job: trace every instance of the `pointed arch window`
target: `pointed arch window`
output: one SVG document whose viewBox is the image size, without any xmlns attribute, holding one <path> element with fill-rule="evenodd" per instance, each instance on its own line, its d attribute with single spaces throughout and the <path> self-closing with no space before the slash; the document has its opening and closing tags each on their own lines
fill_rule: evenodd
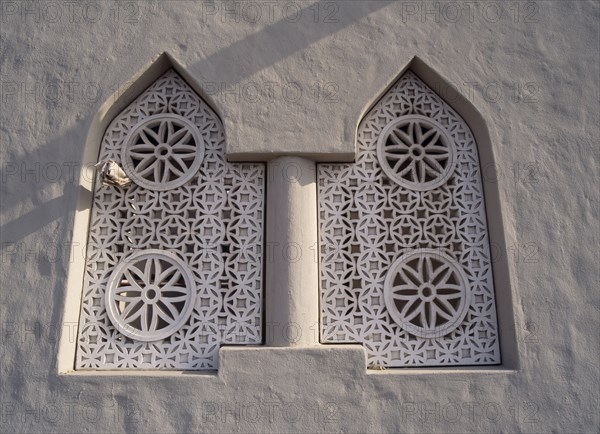
<svg viewBox="0 0 600 434">
<path fill-rule="evenodd" d="M 172 68 L 166 72 L 115 118 L 105 132 L 100 149 L 99 162 L 113 161 L 120 165 L 131 182 L 127 187 L 106 186 L 95 180 L 75 362 L 76 369 L 172 369 L 213 370 L 218 367 L 218 349 L 223 344 L 256 344 L 262 342 L 262 265 L 264 210 L 264 164 L 227 163 L 224 156 L 224 129 L 216 114 Z"/>
<path fill-rule="evenodd" d="M 320 249 L 321 337 L 322 343 L 360 343 L 364 345 L 370 366 L 395 367 L 499 364 L 501 360 L 489 239 L 477 144 L 466 122 L 441 98 L 409 70 L 390 88 L 360 122 L 357 133 L 357 158 L 355 164 L 318 164 L 318 175 Z"/>
</svg>

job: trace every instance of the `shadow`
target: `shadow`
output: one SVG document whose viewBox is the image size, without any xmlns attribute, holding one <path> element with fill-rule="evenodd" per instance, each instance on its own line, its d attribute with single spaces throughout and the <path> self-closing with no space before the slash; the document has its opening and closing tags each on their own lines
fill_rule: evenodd
<svg viewBox="0 0 600 434">
<path fill-rule="evenodd" d="M 320 16 L 319 21 L 307 26 L 307 20 L 314 20 L 314 2 L 301 9 L 302 19 L 295 23 L 282 19 L 247 37 L 205 58 L 188 69 L 195 76 L 202 77 L 202 71 L 216 69 L 223 81 L 232 82 L 253 74 L 301 50 L 318 41 L 339 31 L 372 13 L 395 2 L 387 0 L 385 1 L 337 3 L 330 2 L 340 9 L 331 19 L 332 22 L 324 22 L 324 16 Z M 8 155 L 8 163 L 4 164 L 2 175 L 4 190 L 2 196 L 2 211 L 6 212 L 26 200 L 37 202 L 37 196 L 49 186 L 47 180 L 42 179 L 38 186 L 32 186 L 24 195 L 17 187 L 14 193 L 7 191 L 5 179 L 15 175 L 12 170 L 30 167 L 38 162 L 43 165 L 50 162 L 60 165 L 68 161 L 69 156 L 79 164 L 79 169 L 83 168 L 84 145 L 93 115 L 80 122 L 65 135 L 36 149 L 37 155 L 23 154 L 18 156 Z M 65 215 L 74 208 L 72 204 L 77 201 L 78 172 L 73 179 L 66 180 L 63 195 L 44 203 L 33 210 L 1 226 L 0 235 L 5 236 L 13 243 Z M 9 164 L 11 168 L 11 174 L 5 173 Z M 242 59 L 247 62 L 233 62 Z"/>
<path fill-rule="evenodd" d="M 90 115 L 72 125 L 63 135 L 36 146 L 30 146 L 25 150 L 12 141 L 2 168 L 2 214 L 8 221 L 0 226 L 0 238 L 3 243 L 15 243 L 56 221 L 61 222 L 52 235 L 58 240 L 72 242 L 73 234 L 73 217 L 80 194 L 92 194 L 79 185 L 79 173 L 89 161 L 85 161 L 87 137 L 94 115 L 102 105 L 101 101 L 89 108 Z M 282 19 L 243 39 L 230 45 L 192 65 L 188 70 L 193 76 L 202 77 L 202 72 L 215 70 L 224 82 L 234 82 L 272 65 L 326 37 L 332 35 L 374 12 L 395 2 L 387 1 L 332 3 L 339 6 L 338 19 L 334 22 L 306 25 L 306 19 L 293 23 Z M 23 167 L 29 168 L 33 165 L 55 164 L 62 165 L 66 162 L 79 164 L 73 179 L 48 180 L 43 177 L 32 181 L 18 172 Z M 63 260 L 55 264 L 56 279 L 52 292 L 52 304 L 56 307 L 63 305 L 65 301 L 67 275 L 69 266 Z M 51 308 L 51 324 L 60 324 L 64 319 L 64 311 L 59 308 Z M 57 357 L 48 357 L 51 361 L 48 365 L 49 377 L 56 377 Z M 51 389 L 59 391 L 68 380 L 52 383 Z M 62 193 L 52 199 L 43 201 L 50 193 L 62 189 Z M 312 17 L 311 4 L 301 10 L 304 15 Z M 32 209 L 21 215 L 17 208 L 32 205 Z M 23 360 L 27 356 L 23 354 L 14 360 Z M 54 352 L 54 348 L 43 348 L 49 353 Z M 46 131 L 49 135 L 55 131 Z M 91 200 L 83 202 L 91 204 Z"/>
<path fill-rule="evenodd" d="M 80 171 L 87 162 L 83 162 L 87 132 L 92 122 L 93 114 L 97 109 L 97 105 L 92 105 L 90 109 L 91 114 L 80 120 L 62 135 L 44 143 L 33 144 L 24 150 L 19 144 L 20 137 L 9 137 L 11 146 L 6 148 L 6 153 L 0 169 L 0 177 L 2 188 L 1 198 L 2 202 L 1 210 L 4 215 L 8 214 L 11 209 L 28 201 L 34 204 L 42 202 L 42 197 L 47 197 L 49 191 L 58 187 L 67 185 L 74 186 L 79 184 Z"/>
<path fill-rule="evenodd" d="M 76 211 L 80 189 L 79 183 L 80 173 L 88 162 L 83 162 L 87 131 L 92 121 L 91 115 L 76 124 L 63 135 L 27 151 L 17 154 L 19 148 L 14 146 L 7 150 L 7 156 L 0 169 L 0 177 L 2 181 L 1 206 L 2 223 L 0 227 L 0 237 L 4 249 L 5 243 L 16 242 L 56 220 L 63 218 L 68 226 L 68 214 Z M 18 213 L 18 208 L 25 207 L 30 208 L 29 204 L 33 205 L 33 209 L 15 218 L 9 219 Z M 45 199 L 50 195 L 57 196 L 50 200 Z M 66 237 L 72 228 L 67 228 L 65 233 Z M 62 194 L 51 193 L 62 190 Z"/>
<path fill-rule="evenodd" d="M 331 22 L 325 20 L 324 14 L 315 19 L 314 3 L 310 3 L 307 7 L 300 9 L 302 18 L 296 22 L 292 22 L 288 19 L 282 19 L 251 35 L 213 54 L 190 66 L 189 69 L 195 76 L 202 77 L 202 71 L 217 70 L 221 81 L 231 83 L 253 74 L 303 49 L 316 42 L 341 30 L 376 11 L 394 3 L 396 3 L 392 0 L 384 1 L 346 2 L 330 2 L 339 8 L 335 16 L 330 17 Z M 311 25 L 307 25 L 307 21 L 311 21 Z"/>
<path fill-rule="evenodd" d="M 54 221 L 58 219 L 67 217 L 69 213 L 76 211 L 73 202 L 77 200 L 78 194 L 85 194 L 89 195 L 91 200 L 91 192 L 83 187 L 70 184 L 66 184 L 62 195 L 46 202 L 38 206 L 32 210 L 9 222 L 0 226 L 0 234 L 2 234 L 2 250 L 8 244 L 17 242 Z"/>
</svg>

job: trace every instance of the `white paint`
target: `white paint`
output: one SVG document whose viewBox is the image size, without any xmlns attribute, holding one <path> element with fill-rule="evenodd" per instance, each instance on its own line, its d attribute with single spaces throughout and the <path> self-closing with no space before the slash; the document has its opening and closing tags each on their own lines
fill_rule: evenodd
<svg viewBox="0 0 600 434">
<path fill-rule="evenodd" d="M 314 162 L 303 158 L 293 157 L 279 157 L 269 162 L 267 172 L 266 269 L 265 294 L 266 308 L 265 331 L 267 346 L 306 346 L 319 344 L 318 265 L 316 258 L 317 237 L 317 213 L 316 176 Z"/>
<path fill-rule="evenodd" d="M 66 2 L 5 2 L 1 3 L 2 65 L 0 116 L 2 223 L 0 395 L 1 431 L 113 431 L 408 432 L 548 432 L 594 432 L 598 430 L 598 294 L 597 167 L 599 46 L 597 2 L 334 2 L 333 22 L 324 22 L 331 10 L 306 4 L 297 23 L 277 5 L 272 18 L 260 2 L 261 17 L 253 22 L 240 13 L 226 16 L 224 3 L 190 2 L 172 8 L 171 2 L 102 2 L 71 6 Z M 161 374 L 145 375 L 90 374 L 58 375 L 69 369 L 62 359 L 56 363 L 61 330 L 68 341 L 79 312 L 78 296 L 66 295 L 80 290 L 83 276 L 71 277 L 68 268 L 83 268 L 81 245 L 72 245 L 89 219 L 89 211 L 78 207 L 78 197 L 89 195 L 89 178 L 84 171 L 80 190 L 77 169 L 97 159 L 99 141 L 109 121 L 169 66 L 164 50 L 178 60 L 194 90 L 205 84 L 205 96 L 223 120 L 230 151 L 262 152 L 255 159 L 271 158 L 286 152 L 333 161 L 352 160 L 357 122 L 415 55 L 445 79 L 436 83 L 434 73 L 425 81 L 452 103 L 457 97 L 476 106 L 457 109 L 477 137 L 487 136 L 487 145 L 480 152 L 486 197 L 498 204 L 488 215 L 491 242 L 508 261 L 495 278 L 511 295 L 497 300 L 499 320 L 515 319 L 500 335 L 504 364 L 496 369 L 413 369 L 367 373 L 364 353 L 361 347 L 221 348 L 218 375 Z M 236 84 L 247 89 L 275 82 L 280 90 L 292 81 L 307 89 L 332 82 L 337 88 L 337 102 L 277 98 L 235 101 Z M 301 410 L 301 420 L 291 417 L 294 405 Z M 226 91 L 208 89 L 213 82 Z M 251 411 L 259 406 L 259 420 Z"/>
</svg>

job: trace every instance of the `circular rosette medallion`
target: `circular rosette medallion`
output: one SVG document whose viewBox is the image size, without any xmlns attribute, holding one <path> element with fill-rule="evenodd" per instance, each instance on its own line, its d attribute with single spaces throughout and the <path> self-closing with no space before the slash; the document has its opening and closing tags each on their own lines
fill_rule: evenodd
<svg viewBox="0 0 600 434">
<path fill-rule="evenodd" d="M 195 283 L 190 270 L 186 264 L 175 255 L 169 252 L 158 250 L 145 250 L 125 257 L 115 268 L 109 280 L 105 300 L 105 304 L 108 317 L 117 330 L 127 337 L 140 341 L 156 341 L 170 336 L 185 324 L 193 310 L 196 293 Z"/>
<path fill-rule="evenodd" d="M 470 304 L 471 292 L 468 287 L 468 279 L 458 263 L 450 257 L 438 251 L 430 249 L 423 249 L 408 254 L 401 257 L 392 264 L 384 282 L 384 294 L 385 304 L 392 319 L 403 329 L 410 334 L 424 338 L 434 338 L 443 336 L 451 332 L 461 324 L 468 310 Z"/>
<path fill-rule="evenodd" d="M 407 115 L 396 119 L 385 126 L 379 137 L 377 144 L 377 154 L 379 162 L 387 176 L 394 182 L 408 189 L 419 191 L 426 191 L 444 184 L 453 172 L 455 165 L 455 148 L 454 143 L 442 125 L 427 117 L 419 115 Z"/>
<path fill-rule="evenodd" d="M 170 114 L 160 114 L 149 117 L 136 125 L 129 134 L 122 152 L 122 158 L 125 172 L 135 183 L 147 189 L 163 191 L 175 188 L 182 185 L 194 176 L 198 171 L 203 159 L 205 149 L 204 142 L 195 125 L 181 116 Z"/>
</svg>

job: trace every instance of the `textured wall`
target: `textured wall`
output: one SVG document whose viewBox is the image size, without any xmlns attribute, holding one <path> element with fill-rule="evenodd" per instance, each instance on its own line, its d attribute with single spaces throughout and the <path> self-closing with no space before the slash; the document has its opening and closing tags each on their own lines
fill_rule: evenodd
<svg viewBox="0 0 600 434">
<path fill-rule="evenodd" d="M 599 7 L 596 2 L 450 2 L 441 4 L 410 2 L 234 3 L 204 2 L 89 2 L 82 5 L 60 0 L 36 3 L 7 1 L 1 3 L 1 226 L 2 246 L 0 431 L 176 431 L 440 431 L 595 431 L 599 430 L 598 251 L 598 148 Z M 223 119 L 231 154 L 252 151 L 258 160 L 268 154 L 291 152 L 330 160 L 351 158 L 356 127 L 362 114 L 415 54 L 458 88 L 486 118 L 497 166 L 487 173 L 498 181 L 508 251 L 519 360 L 518 370 L 419 370 L 367 373 L 361 347 L 320 347 L 285 349 L 222 349 L 219 375 L 90 376 L 57 374 L 58 332 L 73 333 L 73 324 L 62 323 L 70 255 L 73 225 L 84 146 L 94 116 L 105 101 L 165 50 L 170 53 L 208 93 Z"/>
</svg>

